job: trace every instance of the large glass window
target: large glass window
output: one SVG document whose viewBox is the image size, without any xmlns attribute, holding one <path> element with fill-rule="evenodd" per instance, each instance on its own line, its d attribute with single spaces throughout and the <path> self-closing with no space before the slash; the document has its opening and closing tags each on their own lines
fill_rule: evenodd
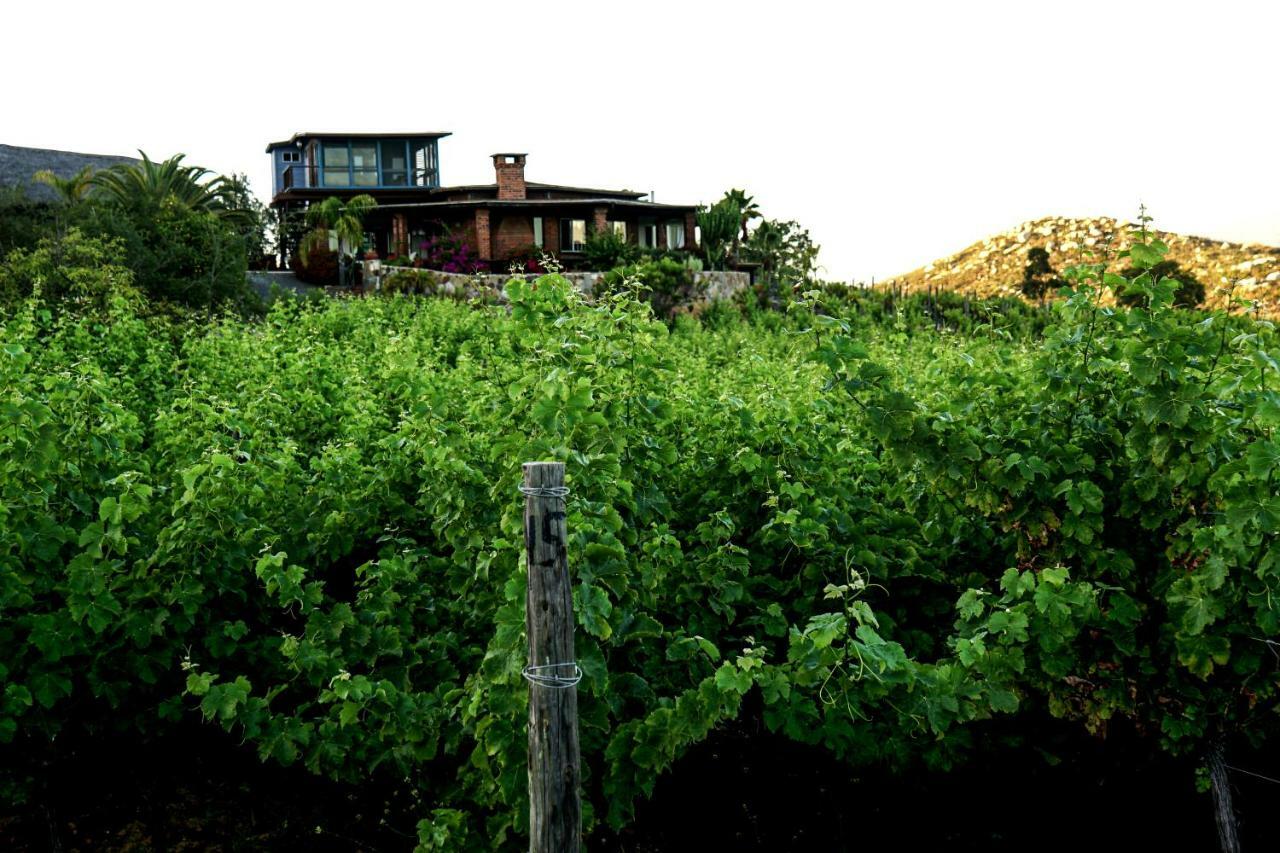
<svg viewBox="0 0 1280 853">
<path fill-rule="evenodd" d="M 565 252 L 584 252 L 586 239 L 586 221 L 579 219 L 574 220 L 562 219 L 560 223 L 560 251 Z"/>
<path fill-rule="evenodd" d="M 623 221 L 607 221 L 607 230 L 625 242 L 627 235 L 626 223 Z"/>
<path fill-rule="evenodd" d="M 685 244 L 685 227 L 683 222 L 669 222 L 666 224 L 667 240 L 667 248 L 672 249 L 676 249 L 683 248 Z"/>
<path fill-rule="evenodd" d="M 351 158 L 354 182 L 356 186 L 370 187 L 378 185 L 378 177 L 376 144 L 372 143 L 359 142 L 352 145 L 351 150 Z"/>
<path fill-rule="evenodd" d="M 327 186 L 350 186 L 350 163 L 347 143 L 343 142 L 339 143 L 325 142 L 322 147 L 322 185 Z"/>
<path fill-rule="evenodd" d="M 544 231 L 543 233 L 544 224 L 543 217 L 533 217 L 533 239 L 534 245 L 540 248 L 544 246 Z"/>
<path fill-rule="evenodd" d="M 408 182 L 408 173 L 406 151 L 406 144 L 402 141 L 383 141 L 380 146 L 382 177 L 382 184 L 388 186 L 406 186 Z"/>
</svg>

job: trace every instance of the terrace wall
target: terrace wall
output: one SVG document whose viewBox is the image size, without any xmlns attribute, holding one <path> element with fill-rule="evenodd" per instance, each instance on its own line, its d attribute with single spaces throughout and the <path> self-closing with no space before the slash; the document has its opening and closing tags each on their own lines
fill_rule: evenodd
<svg viewBox="0 0 1280 853">
<path fill-rule="evenodd" d="M 365 275 L 366 291 L 377 292 L 392 275 L 406 274 L 414 278 L 414 292 L 463 298 L 484 297 L 506 298 L 502 289 L 513 276 L 509 274 L 484 274 L 476 275 L 390 266 L 383 266 L 377 273 Z M 700 271 L 694 273 L 694 282 L 699 291 L 700 301 L 712 301 L 731 298 L 751 285 L 749 274 L 741 271 Z M 589 295 L 593 294 L 604 274 L 600 272 L 571 272 L 561 274 L 583 293 Z M 526 280 L 537 279 L 537 274 L 523 275 Z"/>
</svg>

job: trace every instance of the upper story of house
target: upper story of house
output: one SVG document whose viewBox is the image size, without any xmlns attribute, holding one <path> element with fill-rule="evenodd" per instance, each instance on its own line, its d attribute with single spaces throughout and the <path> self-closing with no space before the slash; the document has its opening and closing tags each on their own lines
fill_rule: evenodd
<svg viewBox="0 0 1280 853">
<path fill-rule="evenodd" d="M 318 195 L 386 191 L 398 195 L 440 187 L 438 140 L 451 134 L 446 132 L 420 131 L 391 134 L 301 132 L 284 141 L 270 143 L 265 150 L 272 156 L 273 176 L 273 201 L 285 198 L 313 198 Z"/>
</svg>

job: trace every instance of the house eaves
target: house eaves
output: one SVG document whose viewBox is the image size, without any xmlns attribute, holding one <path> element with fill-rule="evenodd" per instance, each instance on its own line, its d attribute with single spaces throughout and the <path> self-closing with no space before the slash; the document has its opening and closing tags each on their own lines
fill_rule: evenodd
<svg viewBox="0 0 1280 853">
<path fill-rule="evenodd" d="M 349 139 L 391 139 L 414 138 L 428 138 L 439 139 L 452 135 L 452 132 L 429 131 L 412 131 L 388 133 L 344 132 L 304 132 L 296 133 L 287 140 L 269 143 L 265 150 L 267 154 L 279 147 L 294 146 L 300 141 L 312 138 Z"/>
</svg>

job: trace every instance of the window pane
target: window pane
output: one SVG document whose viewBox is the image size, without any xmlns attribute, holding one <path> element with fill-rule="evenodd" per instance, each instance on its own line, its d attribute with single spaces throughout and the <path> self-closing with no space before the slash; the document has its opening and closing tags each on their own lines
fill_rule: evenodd
<svg viewBox="0 0 1280 853">
<path fill-rule="evenodd" d="M 621 239 L 626 240 L 627 236 L 626 223 L 622 221 L 609 221 L 608 226 L 610 231 Z"/>
<path fill-rule="evenodd" d="M 376 155 L 376 145 L 369 143 L 360 143 L 352 146 L 351 155 L 355 184 L 359 186 L 376 186 L 378 181 Z"/>
<path fill-rule="evenodd" d="M 533 231 L 534 237 L 533 239 L 534 245 L 540 248 L 544 246 L 543 221 L 543 217 L 533 217 Z"/>
<path fill-rule="evenodd" d="M 322 147 L 322 182 L 324 186 L 350 186 L 348 147 L 345 143 L 324 143 Z"/>
<path fill-rule="evenodd" d="M 385 186 L 405 186 L 408 182 L 408 173 L 405 142 L 401 141 L 383 141 L 380 146 L 382 181 Z"/>
<path fill-rule="evenodd" d="M 345 168 L 349 165 L 348 154 L 348 146 L 344 143 L 325 143 L 323 147 L 323 163 L 326 168 L 337 167 Z"/>
<path fill-rule="evenodd" d="M 579 252 L 584 250 L 586 238 L 586 220 L 565 220 L 561 219 L 560 224 L 560 251 L 565 252 Z"/>
</svg>

